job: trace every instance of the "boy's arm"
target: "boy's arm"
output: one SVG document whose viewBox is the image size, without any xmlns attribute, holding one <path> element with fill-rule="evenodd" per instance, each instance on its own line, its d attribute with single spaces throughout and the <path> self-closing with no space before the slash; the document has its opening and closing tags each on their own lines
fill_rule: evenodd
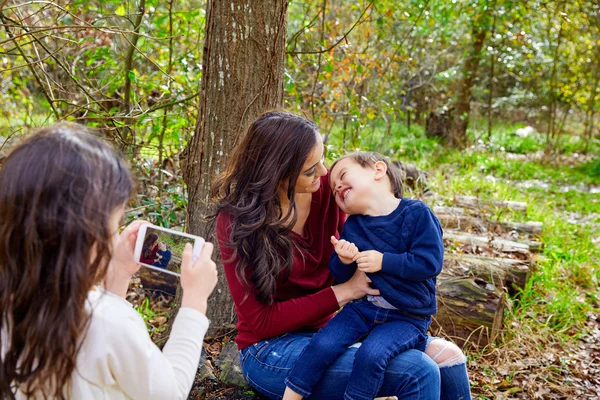
<svg viewBox="0 0 600 400">
<path fill-rule="evenodd" d="M 413 239 L 409 251 L 404 253 L 383 253 L 382 267 L 381 271 L 388 274 L 396 276 L 402 279 L 414 281 L 422 281 L 436 277 L 442 271 L 444 250 L 442 232 L 439 222 L 429 208 L 425 207 L 420 210 L 415 222 L 413 233 Z"/>
<path fill-rule="evenodd" d="M 357 266 L 356 262 L 352 262 L 351 264 L 344 264 L 340 259 L 336 252 L 334 251 L 330 259 L 329 266 L 330 271 L 334 279 L 338 283 L 343 283 L 349 280 L 354 274 L 356 270 Z"/>
</svg>

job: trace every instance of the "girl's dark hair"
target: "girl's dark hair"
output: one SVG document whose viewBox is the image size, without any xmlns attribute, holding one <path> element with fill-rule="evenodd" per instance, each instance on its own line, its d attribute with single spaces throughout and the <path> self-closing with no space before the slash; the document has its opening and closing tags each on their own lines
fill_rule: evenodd
<svg viewBox="0 0 600 400">
<path fill-rule="evenodd" d="M 144 240 L 141 253 L 142 253 L 143 258 L 147 258 L 146 259 L 150 256 L 151 252 L 151 245 L 157 241 L 158 239 L 158 235 L 154 233 L 149 233 Z"/>
<path fill-rule="evenodd" d="M 344 159 L 350 159 L 352 160 L 364 168 L 369 167 L 373 167 L 375 163 L 380 161 L 385 163 L 387 169 L 386 173 L 391 183 L 393 193 L 395 197 L 401 199 L 403 196 L 402 171 L 398 169 L 395 165 L 389 162 L 387 158 L 380 154 L 375 152 L 355 152 L 346 155 L 340 158 L 333 163 L 330 168 L 332 172 L 337 163 Z"/>
<path fill-rule="evenodd" d="M 245 135 L 234 149 L 225 171 L 215 180 L 212 190 L 213 201 L 217 204 L 217 214 L 223 210 L 230 215 L 234 223 L 228 245 L 234 249 L 232 259 L 236 259 L 236 276 L 249 287 L 248 276 L 252 281 L 257 299 L 264 304 L 273 303 L 277 279 L 287 280 L 292 269 L 294 248 L 298 245 L 290 234 L 297 220 L 297 210 L 294 199 L 296 183 L 304 164 L 317 144 L 318 127 L 315 123 L 301 116 L 282 111 L 271 111 L 263 114 L 251 124 Z M 278 195 L 280 188 L 286 188 L 290 206 L 286 211 L 282 209 Z"/>
<path fill-rule="evenodd" d="M 91 288 L 105 277 L 111 255 L 111 239 L 114 232 L 109 231 L 108 223 L 110 215 L 129 198 L 132 186 L 130 173 L 123 160 L 117 156 L 109 146 L 89 134 L 83 125 L 61 123 L 39 131 L 14 150 L 6 159 L 0 175 L 0 348 L 7 351 L 2 355 L 0 367 L 0 398 L 15 398 L 14 393 L 18 390 L 29 398 L 35 393 L 48 397 L 63 399 L 69 397 L 71 377 L 74 372 L 78 350 L 88 325 L 90 316 L 86 308 L 86 299 Z"/>
</svg>

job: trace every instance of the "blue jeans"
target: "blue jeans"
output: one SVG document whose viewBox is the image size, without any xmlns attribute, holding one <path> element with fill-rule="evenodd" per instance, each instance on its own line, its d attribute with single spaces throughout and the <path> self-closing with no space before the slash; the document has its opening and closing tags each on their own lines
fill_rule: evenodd
<svg viewBox="0 0 600 400">
<path fill-rule="evenodd" d="M 426 344 L 434 338 L 428 338 L 427 342 L 419 344 L 418 350 L 409 350 L 394 357 L 388 364 L 378 396 L 396 396 L 400 399 L 420 399 L 439 398 L 443 400 L 471 400 L 469 382 L 465 363 L 440 368 L 424 352 Z M 286 387 L 284 380 L 315 333 L 305 333 L 293 332 L 253 344 L 240 351 L 240 358 L 243 374 L 251 386 L 268 398 L 281 400 Z M 333 400 L 342 399 L 353 368 L 354 357 L 359 347 L 353 346 L 345 351 L 329 368 L 321 380 L 314 389 L 311 398 Z"/>
<path fill-rule="evenodd" d="M 385 309 L 372 304 L 366 298 L 348 304 L 322 329 L 313 337 L 310 344 L 306 347 L 285 381 L 286 385 L 304 397 L 308 397 L 327 369 L 347 348 L 368 334 L 355 355 L 352 372 L 344 396 L 345 400 L 369 400 L 375 398 L 382 384 L 388 361 L 407 350 L 416 348 L 419 344 L 426 341 L 426 334 L 431 318 L 417 316 L 413 318 L 398 310 Z"/>
</svg>

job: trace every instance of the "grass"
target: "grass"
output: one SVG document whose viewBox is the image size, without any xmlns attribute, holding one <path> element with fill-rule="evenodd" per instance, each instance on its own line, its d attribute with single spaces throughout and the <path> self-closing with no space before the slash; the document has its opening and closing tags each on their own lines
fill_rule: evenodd
<svg viewBox="0 0 600 400">
<path fill-rule="evenodd" d="M 582 335 L 587 313 L 600 307 L 598 285 L 600 281 L 600 249 L 593 242 L 600 233 L 600 195 L 596 192 L 600 185 L 600 146 L 598 142 L 587 143 L 588 156 L 581 155 L 586 146 L 585 140 L 575 136 L 564 135 L 560 140 L 555 153 L 551 158 L 541 155 L 546 145 L 546 137 L 538 132 L 522 139 L 513 132 L 524 125 L 506 123 L 496 124 L 489 142 L 487 136 L 487 124 L 480 123 L 467 133 L 476 145 L 466 150 L 446 149 L 437 141 L 426 138 L 421 126 L 412 126 L 410 131 L 402 124 L 392 125 L 390 139 L 384 141 L 384 126 L 379 126 L 372 130 L 367 129 L 359 147 L 363 150 L 372 150 L 415 164 L 429 173 L 432 189 L 449 199 L 455 195 L 470 195 L 488 199 L 523 201 L 528 204 L 527 215 L 499 213 L 491 218 L 521 222 L 529 220 L 543 222 L 544 227 L 540 239 L 546 244 L 542 259 L 528 284 L 508 312 L 506 341 L 517 332 L 510 332 L 511 321 L 519 321 L 519 327 L 538 335 L 551 335 L 561 340 Z M 329 158 L 334 158 L 341 147 L 340 131 L 333 130 L 329 143 Z M 529 181 L 536 184 L 518 186 Z"/>
</svg>

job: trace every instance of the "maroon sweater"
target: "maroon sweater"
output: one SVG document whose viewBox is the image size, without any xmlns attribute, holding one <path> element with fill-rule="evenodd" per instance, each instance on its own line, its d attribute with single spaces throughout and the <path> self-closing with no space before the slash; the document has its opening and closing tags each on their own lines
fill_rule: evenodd
<svg viewBox="0 0 600 400">
<path fill-rule="evenodd" d="M 333 250 L 330 238 L 333 234 L 338 238 L 345 217 L 336 204 L 328 184 L 327 176 L 321 177 L 321 188 L 313 194 L 310 213 L 306 221 L 304 236 L 292 233 L 306 251 L 301 254 L 298 250 L 294 255 L 294 263 L 290 277 L 286 282 L 278 281 L 274 304 L 261 304 L 253 293 L 253 287 L 248 288 L 237 278 L 235 271 L 236 261 L 223 262 L 228 284 L 233 298 L 238 318 L 236 344 L 242 349 L 256 342 L 296 330 L 318 329 L 325 325 L 339 307 L 336 297 L 331 287 L 333 280 L 328 268 L 328 263 Z M 222 259 L 227 260 L 231 258 L 233 250 L 225 245 L 230 240 L 232 218 L 228 213 L 220 212 L 216 221 L 216 232 Z"/>
</svg>

